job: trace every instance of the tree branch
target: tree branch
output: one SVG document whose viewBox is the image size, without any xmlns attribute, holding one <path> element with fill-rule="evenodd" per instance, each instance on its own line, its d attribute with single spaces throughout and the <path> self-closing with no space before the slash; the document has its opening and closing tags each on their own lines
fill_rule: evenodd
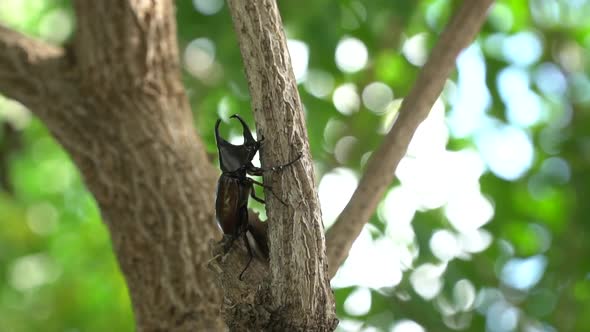
<svg viewBox="0 0 590 332">
<path fill-rule="evenodd" d="M 270 303 L 266 304 L 271 315 L 267 320 L 274 330 L 289 330 L 332 331 L 336 323 L 333 294 L 330 288 L 325 253 L 325 246 L 319 201 L 315 190 L 313 166 L 310 156 L 305 121 L 278 8 L 274 0 L 228 0 L 234 26 L 239 42 L 249 86 L 259 137 L 264 135 L 265 141 L 261 153 L 262 166 L 267 167 L 286 163 L 302 153 L 301 161 L 279 172 L 269 172 L 264 175 L 264 183 L 271 186 L 276 195 L 286 202 L 284 207 L 267 189 L 265 193 L 269 223 L 270 265 Z"/>
<path fill-rule="evenodd" d="M 0 25 L 0 91 L 9 98 L 26 102 L 26 105 L 39 114 L 46 108 L 39 106 L 57 94 L 64 94 L 58 90 L 70 91 L 72 87 L 64 74 L 65 62 L 64 49 L 30 37 Z"/>
<path fill-rule="evenodd" d="M 354 241 L 360 233 L 364 225 L 373 213 L 383 194 L 393 179 L 395 169 L 405 153 L 413 135 L 417 127 L 427 116 L 432 106 L 440 94 L 446 80 L 454 68 L 456 58 L 462 49 L 469 45 L 476 35 L 485 19 L 487 11 L 494 0 L 485 0 L 473 1 L 465 0 L 440 37 L 427 62 L 422 69 L 413 88 L 403 102 L 400 109 L 399 114 L 392 128 L 377 151 L 372 154 L 362 178 L 354 194 L 334 225 L 327 231 L 326 238 L 330 277 L 334 276 L 340 265 L 345 260 Z"/>
</svg>

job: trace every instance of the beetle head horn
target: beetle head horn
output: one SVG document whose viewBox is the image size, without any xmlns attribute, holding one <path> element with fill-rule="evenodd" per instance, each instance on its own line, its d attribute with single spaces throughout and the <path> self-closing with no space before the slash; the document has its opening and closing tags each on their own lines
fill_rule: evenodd
<svg viewBox="0 0 590 332">
<path fill-rule="evenodd" d="M 221 122 L 221 118 L 216 121 L 215 128 L 215 135 L 217 143 L 218 146 L 225 145 L 229 145 L 232 143 L 230 143 L 223 138 L 219 133 L 219 127 Z"/>
</svg>

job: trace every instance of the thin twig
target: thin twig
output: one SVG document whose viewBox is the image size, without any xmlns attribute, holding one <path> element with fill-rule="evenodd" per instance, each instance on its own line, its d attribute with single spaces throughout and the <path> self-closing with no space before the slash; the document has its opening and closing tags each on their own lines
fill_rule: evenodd
<svg viewBox="0 0 590 332">
<path fill-rule="evenodd" d="M 422 69 L 410 93 L 404 100 L 401 106 L 397 120 L 379 148 L 373 154 L 367 165 L 366 170 L 354 194 L 334 225 L 326 234 L 327 253 L 329 262 L 329 276 L 334 276 L 340 265 L 345 260 L 354 241 L 360 233 L 363 227 L 373 213 L 383 194 L 393 179 L 395 169 L 404 155 L 417 127 L 427 116 L 432 106 L 440 94 L 446 80 L 454 68 L 456 58 L 463 48 L 469 45 L 476 35 L 485 19 L 488 9 L 494 0 L 483 0 L 473 1 L 465 0 L 440 37 L 427 62 Z"/>
</svg>

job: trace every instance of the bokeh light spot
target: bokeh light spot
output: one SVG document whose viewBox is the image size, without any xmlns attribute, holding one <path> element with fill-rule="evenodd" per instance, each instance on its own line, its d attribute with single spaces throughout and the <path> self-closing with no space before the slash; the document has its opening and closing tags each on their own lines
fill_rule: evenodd
<svg viewBox="0 0 590 332">
<path fill-rule="evenodd" d="M 39 235 L 47 235 L 53 233 L 57 227 L 59 212 L 54 206 L 48 203 L 40 203 L 30 207 L 27 211 L 27 223 L 31 231 Z"/>
<path fill-rule="evenodd" d="M 448 116 L 448 122 L 452 135 L 457 138 L 464 138 L 470 136 L 482 126 L 486 110 L 490 104 L 491 100 L 490 94 L 486 85 L 486 69 L 483 55 L 477 44 L 474 44 L 462 51 L 457 60 L 458 72 L 458 87 L 456 97 L 451 111 Z"/>
<path fill-rule="evenodd" d="M 337 217 L 344 208 L 345 207 L 357 186 L 358 182 L 356 174 L 348 168 L 337 168 L 323 176 L 318 187 L 318 193 L 321 205 L 325 227 L 328 228 L 335 221 Z"/>
<path fill-rule="evenodd" d="M 347 37 L 340 40 L 337 46 L 335 56 L 336 64 L 341 71 L 349 73 L 354 73 L 366 67 L 368 60 L 368 52 L 367 48 L 363 42 L 356 38 Z"/>
<path fill-rule="evenodd" d="M 534 152 L 532 142 L 529 136 L 522 130 L 513 126 L 497 124 L 492 124 L 478 132 L 475 142 L 484 160 L 492 172 L 497 176 L 503 179 L 512 181 L 517 179 L 524 175 L 530 168 L 532 164 L 534 156 Z"/>
<path fill-rule="evenodd" d="M 543 93 L 556 96 L 562 96 L 566 92 L 567 86 L 567 81 L 562 71 L 555 64 L 551 63 L 544 63 L 538 67 L 534 73 L 534 77 L 535 83 Z"/>
<path fill-rule="evenodd" d="M 463 279 L 458 281 L 455 285 L 453 289 L 453 297 L 455 304 L 457 310 L 463 311 L 467 311 L 471 310 L 474 304 L 476 295 L 476 291 L 474 286 L 468 279 Z"/>
<path fill-rule="evenodd" d="M 568 72 L 573 73 L 584 71 L 585 64 L 587 58 L 585 49 L 578 44 L 570 41 L 571 42 L 564 42 L 559 48 L 557 53 L 557 57 L 560 65 Z"/>
<path fill-rule="evenodd" d="M 348 115 L 358 111 L 360 107 L 360 98 L 357 92 L 356 86 L 351 83 L 347 83 L 337 87 L 333 94 L 333 103 L 338 111 L 343 114 Z"/>
<path fill-rule="evenodd" d="M 503 3 L 495 3 L 492 7 L 489 16 L 488 20 L 496 31 L 508 32 L 512 27 L 514 23 L 514 19 L 511 8 L 507 5 Z"/>
<path fill-rule="evenodd" d="M 516 65 L 523 66 L 528 66 L 538 61 L 543 51 L 543 45 L 538 35 L 529 31 L 524 31 L 516 34 L 505 39 L 503 47 L 503 54 L 508 61 Z"/>
<path fill-rule="evenodd" d="M 327 97 L 331 94 L 333 90 L 335 85 L 333 76 L 329 72 L 320 70 L 312 70 L 314 69 L 308 71 L 304 82 L 304 86 L 307 92 L 314 96 L 318 98 L 323 98 Z"/>
<path fill-rule="evenodd" d="M 499 92 L 507 107 L 507 118 L 511 124 L 521 127 L 530 127 L 540 122 L 543 116 L 541 99 L 533 92 L 529 89 L 530 80 L 527 72 L 520 68 L 514 67 L 509 67 L 499 72 L 497 84 Z"/>
<path fill-rule="evenodd" d="M 489 222 L 494 214 L 494 208 L 490 201 L 486 198 L 478 191 L 468 192 L 467 191 L 461 194 L 458 194 L 450 199 L 445 207 L 445 214 L 454 228 L 460 232 L 469 232 L 477 229 Z"/>
<path fill-rule="evenodd" d="M 347 297 L 344 303 L 344 310 L 349 314 L 355 316 L 359 316 L 366 315 L 370 311 L 372 298 L 371 293 L 369 289 L 364 287 L 358 287 Z"/>
<path fill-rule="evenodd" d="M 72 17 L 63 9 L 55 9 L 44 15 L 40 22 L 39 31 L 40 36 L 46 40 L 55 43 L 63 43 L 69 38 L 72 33 L 74 27 Z"/>
<path fill-rule="evenodd" d="M 388 237 L 380 237 L 374 240 L 373 239 L 369 230 L 373 226 L 369 225 L 365 226 L 353 244 L 348 257 L 331 282 L 333 288 L 340 288 L 354 286 L 365 287 L 373 289 L 379 289 L 385 287 L 393 287 L 399 284 L 402 278 L 402 256 L 398 246 Z M 375 262 L 388 262 L 385 264 L 375 264 Z"/>
<path fill-rule="evenodd" d="M 519 317 L 519 313 L 517 309 L 503 301 L 498 301 L 490 306 L 487 312 L 487 317 L 486 322 L 489 332 L 503 332 L 514 331 L 517 325 Z"/>
<path fill-rule="evenodd" d="M 215 52 L 216 52 L 214 43 L 209 38 L 198 38 L 191 41 L 186 48 L 184 54 L 184 61 L 188 72 L 203 81 L 211 81 L 216 79 L 214 71 L 215 67 Z"/>
<path fill-rule="evenodd" d="M 411 37 L 405 41 L 402 48 L 402 52 L 406 58 L 409 62 L 416 66 L 422 66 L 426 62 L 427 58 L 427 47 L 426 49 L 427 33 L 420 33 L 416 35 Z"/>
<path fill-rule="evenodd" d="M 10 270 L 10 283 L 16 290 L 24 291 L 41 286 L 48 283 L 54 282 L 61 274 L 61 269 L 51 257 L 43 253 L 20 257 L 15 261 Z"/>
<path fill-rule="evenodd" d="M 543 275 L 548 260 L 542 255 L 537 255 L 525 259 L 513 258 L 506 263 L 502 269 L 501 276 L 502 281 L 513 288 L 521 290 L 528 290 L 539 282 Z"/>
<path fill-rule="evenodd" d="M 352 154 L 354 150 L 357 146 L 359 142 L 358 139 L 352 136 L 345 136 L 340 139 L 336 144 L 334 150 L 334 154 L 337 161 L 341 164 L 346 164 L 351 158 Z"/>
<path fill-rule="evenodd" d="M 442 288 L 442 276 L 446 269 L 446 264 L 436 265 L 427 263 L 420 266 L 413 271 L 410 276 L 410 281 L 415 291 L 422 297 L 427 300 L 433 299 L 439 293 Z"/>
<path fill-rule="evenodd" d="M 467 253 L 478 253 L 483 251 L 489 247 L 492 242 L 493 238 L 491 234 L 487 231 L 483 229 L 479 229 L 475 230 L 465 230 L 458 234 L 458 241 L 463 251 Z"/>
<path fill-rule="evenodd" d="M 362 99 L 365 106 L 370 110 L 376 113 L 383 113 L 388 105 L 393 99 L 393 92 L 390 87 L 385 84 L 381 82 L 373 82 L 366 86 L 363 90 L 362 95 Z"/>
<path fill-rule="evenodd" d="M 425 332 L 425 329 L 420 325 L 414 321 L 410 320 L 400 320 L 393 325 L 391 332 Z"/>
<path fill-rule="evenodd" d="M 435 257 L 442 261 L 449 261 L 459 254 L 459 247 L 456 236 L 448 230 L 436 230 L 431 237 L 429 243 L 430 248 Z"/>
<path fill-rule="evenodd" d="M 309 58 L 309 48 L 306 43 L 299 40 L 292 39 L 288 39 L 287 44 L 290 56 L 295 77 L 298 83 L 302 82 L 305 77 L 307 70 Z"/>
<path fill-rule="evenodd" d="M 4 98 L 0 94 L 0 118 L 5 121 L 8 121 L 16 130 L 21 130 L 28 126 L 32 118 L 32 114 L 24 105 L 19 102 L 15 100 Z"/>
<path fill-rule="evenodd" d="M 205 15 L 211 15 L 215 14 L 221 10 L 223 6 L 224 2 L 223 0 L 193 0 L 193 5 L 197 11 L 198 11 Z"/>
<path fill-rule="evenodd" d="M 561 184 L 565 184 L 569 182 L 571 175 L 571 170 L 568 162 L 561 158 L 557 157 L 551 157 L 544 161 L 541 167 L 540 172 L 545 176 L 551 179 L 554 183 Z"/>
</svg>

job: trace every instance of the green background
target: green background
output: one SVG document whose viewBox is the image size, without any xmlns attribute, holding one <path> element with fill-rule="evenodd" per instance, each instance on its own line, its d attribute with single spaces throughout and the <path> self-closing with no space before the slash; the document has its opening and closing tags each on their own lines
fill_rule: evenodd
<svg viewBox="0 0 590 332">
<path fill-rule="evenodd" d="M 590 88 L 588 51 L 590 44 L 590 3 L 584 0 L 532 1 L 497 1 L 473 48 L 486 73 L 479 81 L 469 81 L 470 66 L 450 78 L 442 99 L 451 134 L 445 149 L 449 151 L 472 151 L 484 161 L 483 174 L 476 180 L 482 196 L 492 209 L 493 215 L 480 229 L 491 237 L 484 251 L 448 258 L 439 279 L 442 287 L 435 297 L 423 297 L 410 277 L 420 266 L 441 266 L 441 257 L 432 248 L 433 233 L 458 234 L 444 206 L 418 208 L 409 227 L 414 234 L 403 250 L 414 255 L 403 271 L 401 282 L 387 286 L 351 285 L 334 287 L 341 331 L 421 331 L 411 320 L 429 331 L 590 331 L 590 225 L 586 220 L 590 215 L 590 135 Z M 50 137 L 46 128 L 18 103 L 0 97 L 0 331 L 132 331 L 134 326 L 128 295 L 109 242 L 109 238 L 91 194 L 87 192 L 74 165 L 60 146 Z M 460 3 L 456 1 L 336 1 L 279 1 L 287 36 L 307 44 L 309 70 L 329 79 L 320 82 L 328 95 L 316 97 L 302 80 L 300 91 L 306 109 L 308 132 L 318 178 L 343 170 L 358 178 L 368 153 L 377 147 L 397 110 L 394 106 L 371 112 L 362 102 L 352 112 L 339 112 L 331 99 L 334 88 L 351 82 L 360 94 L 371 82 L 381 82 L 391 89 L 396 101 L 407 94 L 420 68 L 403 47 L 418 34 L 422 49 L 431 49 L 449 16 Z M 253 124 L 239 50 L 226 5 L 216 1 L 176 1 L 181 55 L 192 40 L 205 37 L 214 48 L 214 65 L 205 73 L 183 72 L 184 83 L 194 111 L 196 126 L 211 154 L 216 154 L 212 127 L 216 119 L 238 112 Z M 0 23 L 54 43 L 66 43 L 76 29 L 70 1 L 59 0 L 1 0 Z M 497 170 L 486 151 L 499 149 L 501 154 L 506 144 L 497 140 L 483 141 L 490 127 L 516 132 L 531 143 L 532 159 L 515 177 Z M 457 134 L 452 123 L 466 114 L 454 112 L 458 98 L 452 93 L 462 85 L 484 86 L 489 102 L 474 111 L 488 126 L 476 126 L 466 134 Z M 368 53 L 367 63 L 361 70 L 349 72 L 337 65 L 334 53 L 342 38 L 355 38 L 363 42 Z M 393 243 L 383 204 L 366 229 L 372 240 Z M 534 276 L 525 287 L 517 287 L 505 274 Z M 513 74 L 529 83 L 524 91 L 514 89 L 506 75 Z M 387 265 L 386 255 L 363 258 L 375 266 Z M 479 206 L 464 205 L 465 214 Z M 542 267 L 531 275 L 530 266 Z M 400 182 L 395 180 L 391 188 L 400 188 Z M 445 185 L 451 189 L 455 184 L 452 180 Z"/>
</svg>

